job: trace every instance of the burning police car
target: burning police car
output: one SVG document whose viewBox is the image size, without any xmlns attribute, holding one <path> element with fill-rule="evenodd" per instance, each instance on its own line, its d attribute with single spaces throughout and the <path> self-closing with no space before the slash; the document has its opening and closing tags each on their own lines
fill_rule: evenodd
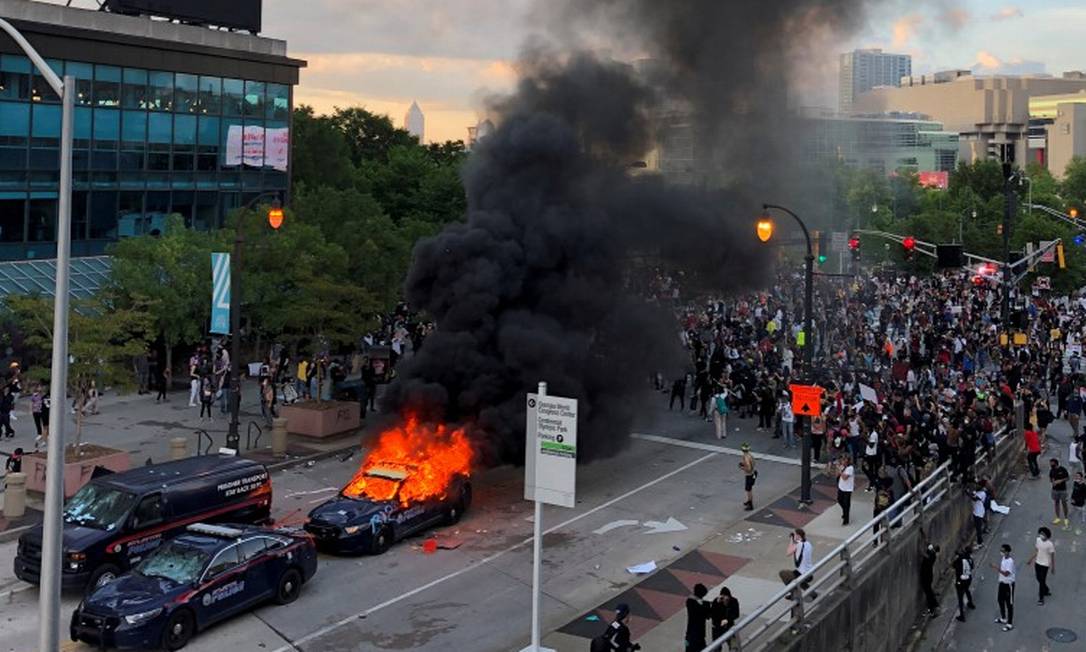
<svg viewBox="0 0 1086 652">
<path fill-rule="evenodd" d="M 466 474 L 455 474 L 435 492 L 418 491 L 418 485 L 425 483 L 424 472 L 415 467 L 399 464 L 379 463 L 363 468 L 338 496 L 323 503 L 311 511 L 303 529 L 314 536 L 320 549 L 342 553 L 383 553 L 395 542 L 436 524 L 457 522 L 471 504 L 471 486 Z"/>
<path fill-rule="evenodd" d="M 158 648 L 176 650 L 184 646 L 194 634 L 213 624 L 270 600 L 287 605 L 298 597 L 302 585 L 315 574 L 317 567 L 316 551 L 310 536 L 285 530 L 247 526 L 223 526 L 202 524 L 190 525 L 185 533 L 166 543 L 145 558 L 131 571 L 89 593 L 73 613 L 70 626 L 71 638 L 105 648 Z"/>
</svg>

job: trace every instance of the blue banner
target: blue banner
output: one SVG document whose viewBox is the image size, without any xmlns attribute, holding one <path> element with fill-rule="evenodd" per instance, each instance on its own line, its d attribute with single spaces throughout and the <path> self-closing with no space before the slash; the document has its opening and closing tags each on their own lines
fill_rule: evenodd
<svg viewBox="0 0 1086 652">
<path fill-rule="evenodd" d="M 211 324 L 210 332 L 218 334 L 230 334 L 230 312 L 231 296 L 230 292 L 231 278 L 231 257 L 229 253 L 211 253 L 212 271 L 212 291 Z"/>
</svg>

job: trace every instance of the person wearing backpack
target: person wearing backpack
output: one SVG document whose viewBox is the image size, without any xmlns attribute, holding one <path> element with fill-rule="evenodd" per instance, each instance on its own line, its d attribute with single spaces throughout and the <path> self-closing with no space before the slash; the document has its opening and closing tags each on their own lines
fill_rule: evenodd
<svg viewBox="0 0 1086 652">
<path fill-rule="evenodd" d="M 959 552 L 952 563 L 955 575 L 955 587 L 958 603 L 958 621 L 965 622 L 965 610 L 967 605 L 969 609 L 976 609 L 970 590 L 974 567 L 971 556 L 972 548 L 968 543 Z"/>
<path fill-rule="evenodd" d="M 603 633 L 592 639 L 590 652 L 632 652 L 641 649 L 640 645 L 631 642 L 630 630 L 625 622 L 629 615 L 629 606 L 623 602 L 616 606 L 615 618 Z"/>
</svg>

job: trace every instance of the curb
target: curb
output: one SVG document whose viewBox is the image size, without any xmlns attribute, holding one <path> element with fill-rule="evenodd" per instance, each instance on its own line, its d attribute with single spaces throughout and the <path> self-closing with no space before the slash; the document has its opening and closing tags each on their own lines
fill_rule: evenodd
<svg viewBox="0 0 1086 652">
<path fill-rule="evenodd" d="M 316 462 L 347 453 L 360 447 L 357 443 L 348 445 L 325 451 L 323 451 L 309 455 L 271 463 L 265 465 L 269 472 L 280 471 L 307 464 L 310 462 Z"/>
<path fill-rule="evenodd" d="M 18 586 L 0 593 L 0 601 L 6 600 L 10 602 L 14 596 L 36 588 L 36 586 L 28 583 L 24 583 L 20 586 Z"/>
</svg>

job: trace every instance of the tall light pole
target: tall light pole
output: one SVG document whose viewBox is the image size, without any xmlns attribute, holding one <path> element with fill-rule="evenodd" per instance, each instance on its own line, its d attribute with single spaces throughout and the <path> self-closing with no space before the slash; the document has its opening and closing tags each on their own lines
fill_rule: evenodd
<svg viewBox="0 0 1086 652">
<path fill-rule="evenodd" d="M 807 384 L 813 384 L 815 380 L 813 368 L 813 351 L 814 347 L 813 326 L 813 269 L 814 259 L 812 243 L 808 229 L 802 219 L 792 211 L 784 207 L 770 204 L 763 204 L 763 215 L 757 223 L 758 236 L 765 243 L 772 235 L 772 221 L 768 213 L 771 208 L 789 214 L 801 228 L 805 237 L 807 250 L 805 258 L 804 339 L 803 345 L 805 374 Z M 802 437 L 801 452 L 802 459 L 801 470 L 801 491 L 800 504 L 811 504 L 811 417 L 807 422 L 807 433 Z"/>
<path fill-rule="evenodd" d="M 273 203 L 268 213 L 268 222 L 272 228 L 278 230 L 283 223 L 283 214 L 278 197 L 278 192 L 264 192 L 249 201 L 238 214 L 233 254 L 231 260 L 230 299 L 231 370 L 230 387 L 231 416 L 226 439 L 226 447 L 238 450 L 240 442 L 239 425 L 239 416 L 241 396 L 240 367 L 240 320 L 241 290 L 240 275 L 242 268 L 242 254 L 244 242 L 244 223 L 249 210 L 261 199 L 273 198 Z"/>
<path fill-rule="evenodd" d="M 967 209 L 960 212 L 959 217 L 959 225 L 958 244 L 964 244 L 963 233 L 963 225 L 965 213 L 971 211 L 971 216 L 974 221 L 976 220 L 978 214 L 975 206 L 971 209 Z"/>
<path fill-rule="evenodd" d="M 39 651 L 52 652 L 59 648 L 63 528 L 62 518 L 64 479 L 63 467 L 65 448 L 64 438 L 68 349 L 68 328 L 73 126 L 75 87 L 74 76 L 66 75 L 62 80 L 22 35 L 6 20 L 0 19 L 0 26 L 26 54 L 50 87 L 62 100 L 62 115 L 60 173 L 58 200 L 57 244 L 50 394 L 55 405 L 47 448 L 47 464 L 39 597 Z"/>
</svg>

